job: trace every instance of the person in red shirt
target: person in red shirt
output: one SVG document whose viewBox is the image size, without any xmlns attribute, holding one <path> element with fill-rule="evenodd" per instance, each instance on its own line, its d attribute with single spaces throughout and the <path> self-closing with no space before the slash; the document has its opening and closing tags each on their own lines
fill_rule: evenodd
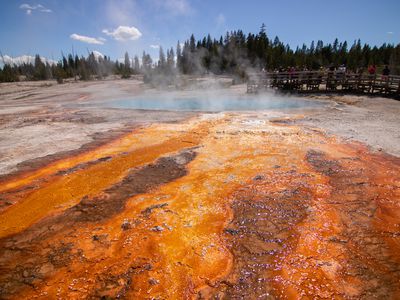
<svg viewBox="0 0 400 300">
<path fill-rule="evenodd" d="M 376 71 L 376 66 L 375 65 L 371 65 L 368 69 L 368 73 L 371 75 L 375 75 Z"/>
</svg>

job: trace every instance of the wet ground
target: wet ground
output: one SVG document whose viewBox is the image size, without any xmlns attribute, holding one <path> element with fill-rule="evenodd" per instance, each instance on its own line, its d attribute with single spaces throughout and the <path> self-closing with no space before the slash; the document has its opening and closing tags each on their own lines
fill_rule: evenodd
<svg viewBox="0 0 400 300">
<path fill-rule="evenodd" d="M 363 144 L 343 140 L 314 127 L 292 124 L 295 117 L 280 119 L 269 113 L 220 113 L 197 115 L 175 123 L 156 123 L 121 132 L 99 144 L 41 162 L 34 168 L 22 169 L 2 178 L 0 189 L 0 297 L 4 299 L 211 299 L 399 299 L 400 292 L 400 158 L 372 151 Z"/>
</svg>

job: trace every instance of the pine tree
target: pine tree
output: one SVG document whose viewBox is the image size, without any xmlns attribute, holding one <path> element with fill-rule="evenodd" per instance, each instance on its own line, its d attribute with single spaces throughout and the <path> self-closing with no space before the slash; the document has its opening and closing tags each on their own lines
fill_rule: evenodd
<svg viewBox="0 0 400 300">
<path fill-rule="evenodd" d="M 129 78 L 131 74 L 131 63 L 128 52 L 125 52 L 124 59 L 124 72 L 123 70 L 122 78 Z"/>
<path fill-rule="evenodd" d="M 190 52 L 194 53 L 193 52 L 195 51 L 196 47 L 196 41 L 194 35 L 192 34 L 190 38 L 189 45 Z"/>
<path fill-rule="evenodd" d="M 152 61 L 151 56 L 144 51 L 143 50 L 142 61 L 142 67 L 145 72 L 149 71 L 150 70 L 152 65 Z"/>
<path fill-rule="evenodd" d="M 8 64 L 4 64 L 3 69 L 0 70 L 0 82 L 15 82 L 19 81 L 18 73 L 17 72 L 15 68 Z"/>
<path fill-rule="evenodd" d="M 37 55 L 39 54 L 35 55 L 34 74 L 34 79 L 37 80 L 45 80 L 47 79 L 46 68 L 45 64 L 42 61 L 39 55 Z"/>
<path fill-rule="evenodd" d="M 175 56 L 173 48 L 171 47 L 172 48 L 168 51 L 167 52 L 167 61 L 168 71 L 171 72 L 173 70 L 175 62 L 174 63 L 175 57 Z"/>
<path fill-rule="evenodd" d="M 137 74 L 140 72 L 140 66 L 139 59 L 137 55 L 135 55 L 134 58 L 134 73 Z"/>
<path fill-rule="evenodd" d="M 161 71 L 165 70 L 166 64 L 166 58 L 162 47 L 160 45 L 159 52 L 159 58 L 158 67 Z"/>
</svg>

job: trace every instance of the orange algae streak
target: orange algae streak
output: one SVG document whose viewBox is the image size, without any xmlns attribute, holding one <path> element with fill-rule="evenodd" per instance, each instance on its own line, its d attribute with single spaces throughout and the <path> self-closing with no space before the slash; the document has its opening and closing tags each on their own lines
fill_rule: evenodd
<svg viewBox="0 0 400 300">
<path fill-rule="evenodd" d="M 48 176 L 57 172 L 63 170 L 70 168 L 82 163 L 98 159 L 102 157 L 112 155 L 122 151 L 132 145 L 136 142 L 132 136 L 132 132 L 104 146 L 101 146 L 94 150 L 80 154 L 79 155 L 51 163 L 45 167 L 37 170 L 28 172 L 10 180 L 3 182 L 0 188 L 0 192 L 4 192 L 9 190 L 18 188 L 31 183 L 35 180 L 39 179 L 43 177 Z"/>
<path fill-rule="evenodd" d="M 167 202 L 172 213 L 157 212 L 150 226 L 162 225 L 173 228 L 162 234 L 162 239 L 152 247 L 151 257 L 160 259 L 156 269 L 164 270 L 154 275 L 161 284 L 152 288 L 148 284 L 148 275 L 143 276 L 128 294 L 133 298 L 143 298 L 146 294 L 152 298 L 162 297 L 168 295 L 172 299 L 192 298 L 196 292 L 206 285 L 211 284 L 229 273 L 232 263 L 232 257 L 219 236 L 232 216 L 230 208 L 230 194 L 241 186 L 242 182 L 251 178 L 261 171 L 264 159 L 262 155 L 254 157 L 254 151 L 264 143 L 255 143 L 243 146 L 241 155 L 236 152 L 238 139 L 223 138 L 205 144 L 196 160 L 190 164 L 190 171 L 189 175 L 171 184 L 162 187 L 158 192 L 141 197 L 140 203 L 134 198 L 127 207 L 128 211 L 140 212 L 155 198 L 160 198 Z"/>
<path fill-rule="evenodd" d="M 111 156 L 141 148 L 145 145 L 150 146 L 158 144 L 172 137 L 177 135 L 176 132 L 166 130 L 164 131 L 152 126 L 148 127 L 148 128 L 136 130 L 112 141 L 91 151 L 85 152 L 81 154 L 51 163 L 47 166 L 34 171 L 28 172 L 10 180 L 6 180 L 0 184 L 0 193 L 25 186 L 39 179 L 56 173 L 56 172 L 68 169 L 80 164 L 85 163 L 102 158 L 107 156 Z M 157 135 L 157 139 L 152 137 Z"/>
<path fill-rule="evenodd" d="M 105 149 L 86 154 L 77 159 L 71 158 L 72 162 L 65 161 L 49 167 L 49 169 L 39 170 L 35 176 L 41 176 L 45 174 L 51 174 L 58 169 L 75 165 L 79 162 L 105 155 L 113 154 L 112 159 L 92 165 L 67 175 L 51 178 L 36 190 L 25 192 L 20 196 L 23 200 L 12 206 L 0 215 L 0 238 L 16 233 L 28 227 L 49 214 L 66 209 L 76 204 L 85 196 L 92 197 L 97 195 L 110 186 L 121 180 L 131 168 L 139 167 L 152 162 L 163 155 L 178 151 L 184 148 L 196 146 L 207 131 L 205 122 L 186 132 L 181 132 L 177 135 L 175 130 L 170 131 L 149 129 L 143 140 L 145 141 L 151 135 L 150 145 L 140 144 L 138 137 L 134 134 L 124 137 L 119 146 L 113 143 L 109 150 Z M 20 185 L 22 181 L 18 181 L 16 185 Z"/>
<path fill-rule="evenodd" d="M 387 284 L 373 280 L 375 272 L 363 278 L 363 272 L 378 269 L 381 276 L 394 275 L 365 249 L 360 249 L 351 237 L 377 241 L 375 230 L 384 233 L 388 254 L 399 264 L 398 228 L 400 165 L 398 161 L 393 163 L 383 157 L 370 155 L 360 145 L 343 145 L 333 138 L 291 126 L 273 125 L 232 114 L 216 121 L 206 120 L 186 131 L 166 130 L 165 125 L 154 128 L 142 136 L 152 145 L 138 147 L 123 154 L 116 152 L 112 160 L 102 162 L 68 175 L 66 179 L 57 177 L 27 197 L 43 191 L 43 196 L 53 193 L 59 197 L 65 192 L 65 184 L 80 196 L 66 197 L 62 203 L 70 206 L 86 195 L 92 198 L 122 179 L 130 168 L 152 162 L 160 156 L 198 145 L 196 158 L 187 165 L 187 175 L 142 194 L 129 198 L 123 211 L 105 220 L 74 227 L 70 232 L 57 232 L 43 243 L 52 244 L 73 245 L 74 258 L 69 265 L 55 270 L 32 289 L 25 287 L 13 298 L 99 298 L 103 297 L 135 299 L 192 299 L 207 288 L 239 284 L 239 275 L 233 276 L 233 282 L 225 281 L 236 265 L 245 256 L 239 256 L 241 251 L 263 258 L 266 266 L 260 273 L 258 279 L 273 279 L 271 293 L 259 295 L 257 289 L 242 292 L 250 298 L 266 298 L 270 296 L 287 299 L 344 298 L 360 298 L 370 285 Z M 267 215 L 254 214 L 241 226 L 250 228 L 252 238 L 246 250 L 235 251 L 236 261 L 227 245 L 222 233 L 233 221 L 232 203 L 236 193 L 242 194 L 246 203 L 259 202 L 270 209 Z M 267 230 L 269 220 L 276 221 L 273 216 L 277 218 L 288 218 L 293 224 L 290 231 L 274 226 L 277 235 L 273 238 L 285 240 L 284 252 L 276 256 L 265 254 L 272 243 L 258 240 L 256 234 Z M 303 203 L 301 207 L 305 211 L 298 221 L 293 216 L 297 201 Z M 162 143 L 154 144 L 154 140 L 170 134 Z M 42 216 L 58 211 L 55 205 Z M 14 207 L 24 207 L 25 200 Z M 291 206 L 291 210 L 279 205 L 283 204 Z M 279 194 L 286 202 L 279 203 Z M 39 203 L 39 198 L 30 201 Z M 38 211 L 47 209 L 38 206 Z"/>
<path fill-rule="evenodd" d="M 232 257 L 220 235 L 233 215 L 230 206 L 232 193 L 251 180 L 259 173 L 271 168 L 280 158 L 274 158 L 277 147 L 283 147 L 282 135 L 297 129 L 279 129 L 271 135 L 264 133 L 254 125 L 242 123 L 242 119 L 238 119 L 231 125 L 232 120 L 212 124 L 209 134 L 203 138 L 196 159 L 190 163 L 188 175 L 165 185 L 152 192 L 134 197 L 129 200 L 123 212 L 104 223 L 88 225 L 75 231 L 73 237 L 63 237 L 63 243 L 74 243 L 74 248 L 83 250 L 85 262 L 74 261 L 67 274 L 62 270 L 51 276 L 45 284 L 38 289 L 43 295 L 75 298 L 83 294 L 114 297 L 121 295 L 130 299 L 136 299 L 164 297 L 172 299 L 192 299 L 199 290 L 208 285 L 212 285 L 231 271 Z M 101 290 L 96 280 L 101 274 L 111 278 L 119 278 L 123 274 L 130 274 L 132 282 L 121 280 L 121 288 Z M 94 231 L 97 236 L 106 236 L 111 245 L 107 248 L 96 248 L 92 239 Z M 132 228 L 121 231 L 121 225 L 128 221 Z M 142 213 L 150 207 L 157 207 L 148 215 Z M 289 146 L 286 150 L 295 152 L 295 149 Z M 35 294 L 23 294 L 24 298 Z M 281 153 L 279 157 L 284 158 L 285 153 Z"/>
<path fill-rule="evenodd" d="M 282 265 L 276 285 L 280 292 L 279 296 L 292 299 L 307 298 L 322 298 L 339 299 L 371 297 L 397 299 L 400 295 L 399 282 L 399 272 L 395 270 L 400 263 L 400 245 L 397 237 L 400 226 L 399 218 L 400 214 L 400 163 L 399 159 L 369 153 L 365 147 L 357 144 L 349 145 L 331 144 L 319 146 L 324 154 L 313 163 L 320 178 L 310 209 L 312 213 L 296 227 L 294 235 L 297 236 L 292 251 L 280 257 Z"/>
</svg>

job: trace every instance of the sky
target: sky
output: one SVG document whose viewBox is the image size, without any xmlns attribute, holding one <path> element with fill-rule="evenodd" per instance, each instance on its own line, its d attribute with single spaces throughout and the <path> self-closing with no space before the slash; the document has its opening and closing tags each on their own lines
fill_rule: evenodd
<svg viewBox="0 0 400 300">
<path fill-rule="evenodd" d="M 277 36 L 292 47 L 300 46 L 304 43 L 309 45 L 313 39 L 331 43 L 336 37 L 341 41 L 347 40 L 351 45 L 356 38 L 371 45 L 380 45 L 384 43 L 400 44 L 400 0 L 337 0 L 333 1 L 317 0 L 172 0 L 47 0 L 30 1 L 0 0 L 0 53 L 13 57 L 38 54 L 57 61 L 63 53 L 75 53 L 86 56 L 88 52 L 97 51 L 114 59 L 122 58 L 126 50 L 132 56 L 137 54 L 140 58 L 143 51 L 151 54 L 153 58 L 158 58 L 159 44 L 165 49 L 176 45 L 178 40 L 182 41 L 189 38 L 192 33 L 199 39 L 209 33 L 217 39 L 227 31 L 241 29 L 246 33 L 257 33 L 262 23 L 266 25 L 267 33 L 270 38 Z"/>
</svg>

